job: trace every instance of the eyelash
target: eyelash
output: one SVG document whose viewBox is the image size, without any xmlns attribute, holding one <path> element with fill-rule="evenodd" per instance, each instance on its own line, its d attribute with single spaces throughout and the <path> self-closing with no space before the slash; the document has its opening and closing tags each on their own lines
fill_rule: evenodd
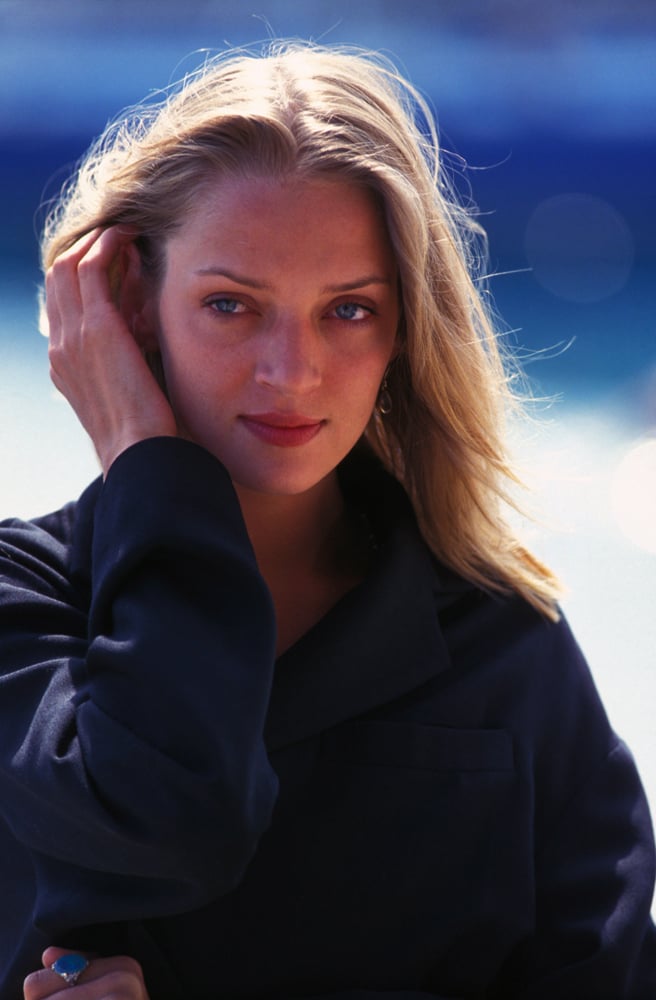
<svg viewBox="0 0 656 1000">
<path fill-rule="evenodd" d="M 373 309 L 356 301 L 348 301 L 340 303 L 331 310 L 335 312 L 339 309 L 345 307 L 352 307 L 357 311 L 364 313 L 359 319 L 349 318 L 338 316 L 337 318 L 344 322 L 361 322 L 373 315 L 374 311 Z"/>
<path fill-rule="evenodd" d="M 232 310 L 219 308 L 220 303 L 229 303 L 236 306 L 245 308 L 244 303 L 240 302 L 238 299 L 227 296 L 221 296 L 208 300 L 205 304 L 219 314 L 228 316 L 241 314 L 242 309 Z"/>
<path fill-rule="evenodd" d="M 330 313 L 335 314 L 336 319 L 345 323 L 361 323 L 374 314 L 374 309 L 354 300 L 348 300 L 332 307 Z M 249 307 L 238 299 L 227 296 L 219 296 L 206 301 L 206 305 L 216 313 L 225 316 L 231 316 L 240 315 Z M 338 315 L 336 311 L 349 307 L 363 314 L 357 318 L 353 316 L 348 317 Z M 236 307 L 231 309 L 221 308 L 224 303 Z"/>
</svg>

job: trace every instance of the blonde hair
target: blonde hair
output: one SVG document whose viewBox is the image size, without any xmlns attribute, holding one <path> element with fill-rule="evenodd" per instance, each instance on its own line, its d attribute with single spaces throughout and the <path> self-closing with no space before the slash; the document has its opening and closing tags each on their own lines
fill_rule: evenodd
<svg viewBox="0 0 656 1000">
<path fill-rule="evenodd" d="M 482 231 L 453 196 L 443 165 L 434 120 L 424 99 L 389 63 L 361 50 L 324 48 L 302 43 L 277 43 L 261 55 L 243 52 L 213 58 L 157 104 L 134 109 L 111 126 L 92 148 L 47 221 L 42 242 L 43 268 L 92 228 L 123 224 L 135 227 L 144 264 L 156 277 L 161 270 L 165 240 L 182 220 L 203 182 L 221 175 L 330 175 L 364 184 L 380 199 L 399 269 L 402 297 L 401 350 L 387 377 L 394 408 L 384 419 L 374 414 L 366 433 L 367 442 L 408 491 L 425 541 L 440 560 L 482 588 L 500 592 L 516 591 L 549 617 L 556 618 L 557 581 L 518 541 L 504 518 L 515 477 L 507 457 L 504 428 L 507 411 L 518 404 L 477 279 Z"/>
</svg>

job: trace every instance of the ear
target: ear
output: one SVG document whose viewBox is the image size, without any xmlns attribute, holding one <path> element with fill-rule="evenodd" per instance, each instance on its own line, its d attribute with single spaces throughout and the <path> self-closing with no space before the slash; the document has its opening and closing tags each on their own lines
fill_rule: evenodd
<svg viewBox="0 0 656 1000">
<path fill-rule="evenodd" d="M 121 278 L 118 299 L 118 306 L 122 315 L 142 350 L 152 352 L 159 350 L 157 332 L 157 311 L 155 293 L 152 280 L 144 275 L 142 261 L 138 250 L 134 243 L 125 243 L 121 250 Z"/>
</svg>

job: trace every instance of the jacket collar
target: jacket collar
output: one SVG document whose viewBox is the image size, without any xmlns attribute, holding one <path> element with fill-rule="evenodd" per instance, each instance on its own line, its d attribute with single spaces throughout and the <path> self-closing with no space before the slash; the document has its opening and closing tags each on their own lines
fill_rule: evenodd
<svg viewBox="0 0 656 1000">
<path fill-rule="evenodd" d="M 369 519 L 378 547 L 366 579 L 341 599 L 325 617 L 277 660 L 264 740 L 271 751 L 303 739 L 401 697 L 448 668 L 452 664 L 437 616 L 472 586 L 435 561 L 421 537 L 408 498 L 399 484 L 369 455 L 359 451 L 340 468 L 343 487 L 349 501 Z M 99 478 L 86 489 L 75 507 L 74 532 L 70 566 L 75 584 L 90 596 L 91 578 L 91 545 L 95 509 L 103 482 Z"/>
<path fill-rule="evenodd" d="M 378 543 L 376 556 L 365 580 L 341 599 L 331 611 L 316 625 L 278 659 L 264 738 L 270 750 L 298 741 L 396 699 L 423 684 L 452 664 L 438 618 L 439 612 L 471 586 L 435 562 L 420 535 L 408 499 L 398 483 L 386 474 L 374 472 L 368 479 L 368 512 Z M 363 502 L 362 492 L 354 498 Z"/>
</svg>

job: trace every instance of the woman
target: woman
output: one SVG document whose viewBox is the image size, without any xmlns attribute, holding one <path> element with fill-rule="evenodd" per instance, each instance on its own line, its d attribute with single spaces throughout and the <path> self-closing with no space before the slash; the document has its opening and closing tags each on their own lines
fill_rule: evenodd
<svg viewBox="0 0 656 1000">
<path fill-rule="evenodd" d="M 106 957 L 60 964 L 50 949 L 24 996 L 111 996 L 107 974 L 132 998 L 367 996 L 648 998 L 656 985 L 656 937 L 649 917 L 655 857 L 648 810 L 632 759 L 609 727 L 585 663 L 556 607 L 557 581 L 515 539 L 502 516 L 513 477 L 503 442 L 503 415 L 514 399 L 470 266 L 472 226 L 449 198 L 427 109 L 392 70 L 363 55 L 290 45 L 259 59 L 240 56 L 210 64 L 160 107 L 117 126 L 93 149 L 46 228 L 43 253 L 52 376 L 94 441 L 104 475 L 75 503 L 48 517 L 3 526 L 1 630 L 5 713 L 1 841 L 12 913 L 0 919 L 8 998 L 48 945 Z"/>
</svg>

